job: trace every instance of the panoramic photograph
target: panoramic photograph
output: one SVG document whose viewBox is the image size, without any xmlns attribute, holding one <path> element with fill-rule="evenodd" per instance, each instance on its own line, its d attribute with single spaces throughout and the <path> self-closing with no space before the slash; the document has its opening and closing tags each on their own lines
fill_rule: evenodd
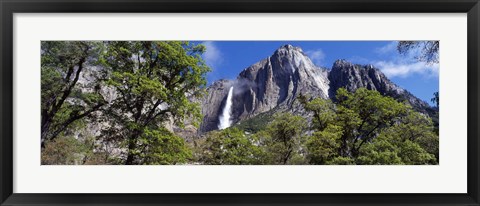
<svg viewBox="0 0 480 206">
<path fill-rule="evenodd" d="M 41 60 L 41 165 L 439 165 L 439 46 L 440 41 L 42 41 L 40 50 Z"/>
</svg>

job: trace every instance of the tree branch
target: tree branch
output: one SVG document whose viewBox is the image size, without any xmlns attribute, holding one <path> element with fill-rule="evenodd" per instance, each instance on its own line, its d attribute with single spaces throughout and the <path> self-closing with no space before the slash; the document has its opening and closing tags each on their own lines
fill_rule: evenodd
<svg viewBox="0 0 480 206">
<path fill-rule="evenodd" d="M 78 81 L 80 74 L 83 69 L 83 64 L 85 61 L 86 60 L 85 57 L 83 57 L 79 60 L 78 64 L 78 68 L 73 81 L 72 79 L 72 81 L 63 92 L 63 93 L 60 99 L 57 103 L 55 103 L 51 111 L 50 112 L 50 116 L 52 116 L 57 113 L 65 101 L 70 95 L 72 90 Z"/>
<path fill-rule="evenodd" d="M 71 116 L 68 120 L 61 124 L 61 127 L 56 130 L 53 133 L 50 137 L 49 140 L 53 140 L 54 139 L 71 124 L 76 121 L 89 115 L 93 112 L 96 111 L 106 103 L 104 103 L 103 102 L 96 105 L 90 109 L 78 115 Z"/>
<path fill-rule="evenodd" d="M 370 139 L 372 139 L 367 137 L 370 136 L 370 134 L 374 132 L 378 127 L 380 127 L 381 124 L 379 122 L 377 125 L 364 136 L 362 137 L 365 137 L 360 144 L 356 149 L 358 151 L 363 144 Z"/>
</svg>

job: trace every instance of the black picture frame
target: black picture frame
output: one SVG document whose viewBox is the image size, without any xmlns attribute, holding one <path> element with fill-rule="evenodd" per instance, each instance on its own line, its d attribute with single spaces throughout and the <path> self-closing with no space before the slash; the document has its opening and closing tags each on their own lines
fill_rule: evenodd
<svg viewBox="0 0 480 206">
<path fill-rule="evenodd" d="M 479 143 L 479 98 L 480 86 L 479 57 L 480 39 L 479 32 L 480 6 L 478 0 L 339 0 L 223 0 L 86 0 L 82 1 L 76 0 L 71 1 L 63 0 L 0 0 L 1 19 L 0 92 L 0 114 L 1 118 L 0 131 L 0 205 L 7 205 L 230 205 L 390 205 L 480 205 L 479 182 L 480 184 Z M 117 13 L 115 12 L 128 13 L 162 12 L 169 13 L 207 12 L 220 13 L 228 12 L 247 13 L 265 12 L 284 13 L 327 12 L 364 13 L 467 13 L 468 35 L 468 160 L 468 192 L 464 194 L 322 194 L 25 194 L 13 193 L 13 115 L 14 104 L 13 99 L 13 14 L 18 13 Z"/>
</svg>

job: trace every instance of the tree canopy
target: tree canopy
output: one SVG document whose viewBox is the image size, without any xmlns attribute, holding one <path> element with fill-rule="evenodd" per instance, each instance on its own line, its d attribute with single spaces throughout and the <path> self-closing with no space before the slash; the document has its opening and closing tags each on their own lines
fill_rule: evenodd
<svg viewBox="0 0 480 206">
<path fill-rule="evenodd" d="M 203 95 L 206 83 L 205 75 L 210 70 L 201 57 L 206 48 L 202 45 L 176 41 L 133 41 L 81 42 L 42 42 L 42 142 L 53 139 L 75 122 L 92 121 L 101 126 L 100 130 L 101 134 L 98 141 L 107 142 L 106 145 L 121 147 L 117 152 L 123 153 L 125 164 L 172 164 L 184 162 L 191 156 L 182 138 L 176 136 L 165 129 L 165 125 L 171 122 L 175 125 L 182 127 L 185 119 L 189 119 L 196 126 L 201 118 L 199 104 L 188 99 Z M 84 85 L 80 83 L 82 78 L 92 78 L 84 81 L 94 85 Z M 82 73 L 86 73 L 87 77 L 81 77 Z"/>
<path fill-rule="evenodd" d="M 95 73 L 94 68 L 98 63 L 99 52 L 101 49 L 97 42 L 80 42 L 58 41 L 45 41 L 41 43 L 41 86 L 42 90 L 41 95 L 41 139 L 43 148 L 46 141 L 51 141 L 84 118 L 92 115 L 104 105 L 105 101 L 100 93 L 100 83 L 98 79 L 89 83 L 92 89 L 84 89 L 85 85 L 81 86 L 79 81 L 87 71 L 91 76 Z"/>
<path fill-rule="evenodd" d="M 168 42 L 106 42 L 106 52 L 102 55 L 103 65 L 110 70 L 109 78 L 106 82 L 108 86 L 112 87 L 118 96 L 105 112 L 113 121 L 108 129 L 104 131 L 104 135 L 110 138 L 124 140 L 127 145 L 126 164 L 135 164 L 141 161 L 137 156 L 145 151 L 138 147 L 140 137 L 146 137 L 159 138 L 160 135 L 163 141 L 175 141 L 171 135 L 161 135 L 151 131 L 163 130 L 161 124 L 173 119 L 177 125 L 182 126 L 184 117 L 192 118 L 194 123 L 198 123 L 200 116 L 199 104 L 189 101 L 188 97 L 195 97 L 203 94 L 206 83 L 205 76 L 209 69 L 200 56 L 206 48 L 201 45 L 193 45 L 186 42 L 178 42 L 170 41 Z M 145 136 L 146 133 L 154 134 Z"/>
<path fill-rule="evenodd" d="M 334 104 L 328 100 L 316 99 L 305 103 L 305 108 L 312 113 L 314 118 L 318 118 L 311 127 L 315 132 L 309 138 L 307 145 L 309 161 L 316 164 L 413 164 L 436 164 L 438 157 L 438 137 L 435 133 L 432 121 L 428 116 L 414 111 L 408 104 L 398 102 L 390 97 L 383 96 L 378 92 L 361 88 L 352 94 L 341 87 L 337 92 L 338 103 Z"/>
</svg>

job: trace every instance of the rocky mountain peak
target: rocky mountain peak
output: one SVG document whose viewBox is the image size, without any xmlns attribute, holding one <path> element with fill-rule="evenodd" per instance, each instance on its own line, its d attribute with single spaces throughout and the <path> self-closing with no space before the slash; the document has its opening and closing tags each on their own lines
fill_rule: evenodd
<svg viewBox="0 0 480 206">
<path fill-rule="evenodd" d="M 339 59 L 335 61 L 332 67 L 332 71 L 334 69 L 337 69 L 350 68 L 354 66 L 352 63 L 344 59 Z"/>
<path fill-rule="evenodd" d="M 299 47 L 296 47 L 292 45 L 288 44 L 287 44 L 285 45 L 284 45 L 278 48 L 275 52 L 275 53 L 279 52 L 277 53 L 288 52 L 302 52 L 303 54 L 303 50 Z"/>
<path fill-rule="evenodd" d="M 217 128 L 217 124 L 219 112 L 224 106 L 227 93 L 227 85 L 233 85 L 232 123 L 234 123 L 277 108 L 291 108 L 297 97 L 301 94 L 307 94 L 324 98 L 328 98 L 329 83 L 327 71 L 314 65 L 308 56 L 303 52 L 301 48 L 290 45 L 284 45 L 279 48 L 270 56 L 244 69 L 233 83 L 223 82 L 213 83 L 208 92 L 216 91 L 214 95 L 210 94 L 204 104 L 209 104 L 204 112 L 204 123 L 202 126 L 202 131 L 209 131 Z"/>
<path fill-rule="evenodd" d="M 272 57 L 276 56 L 281 57 L 292 57 L 297 55 L 298 56 L 306 56 L 306 55 L 300 47 L 296 47 L 288 44 L 280 47 L 276 50 L 274 52 L 272 55 Z"/>
<path fill-rule="evenodd" d="M 331 70 L 328 75 L 330 82 L 330 89 L 329 91 L 330 97 L 334 98 L 337 90 L 340 88 L 344 88 L 351 92 L 355 91 L 359 88 L 365 88 L 378 91 L 383 95 L 392 97 L 400 101 L 406 101 L 418 111 L 425 113 L 432 109 L 427 103 L 419 99 L 404 89 L 400 87 L 387 78 L 383 72 L 379 69 L 370 64 L 364 65 L 354 64 L 343 59 L 334 62 Z"/>
<path fill-rule="evenodd" d="M 371 65 L 364 65 L 354 64 L 343 59 L 334 62 L 331 71 L 329 72 L 329 76 L 331 89 L 330 94 L 334 94 L 338 88 L 345 88 L 350 91 L 354 91 L 359 88 L 363 87 L 371 90 L 375 90 L 379 91 L 384 94 L 391 91 L 395 91 L 397 93 L 403 90 L 388 79 L 380 70 L 376 68 Z"/>
<path fill-rule="evenodd" d="M 296 47 L 288 44 L 280 47 L 268 58 L 269 62 L 274 64 L 278 62 L 278 66 L 274 66 L 273 69 L 280 69 L 289 74 L 296 73 L 298 69 L 303 70 L 315 70 L 319 69 L 303 51 L 300 47 Z M 311 71 L 306 71 L 309 72 Z"/>
<path fill-rule="evenodd" d="M 362 65 L 358 64 L 355 64 L 344 59 L 339 59 L 334 62 L 332 67 L 332 71 L 335 70 L 375 70 L 375 72 L 377 72 L 381 73 L 381 71 L 377 68 L 376 68 L 371 64 Z"/>
<path fill-rule="evenodd" d="M 400 101 L 407 101 L 418 111 L 423 112 L 430 108 L 427 104 L 392 82 L 378 69 L 371 65 L 363 65 L 355 64 L 343 59 L 335 61 L 330 71 L 316 66 L 304 52 L 301 48 L 290 45 L 283 45 L 270 56 L 244 69 L 235 80 L 219 80 L 215 82 L 207 89 L 208 95 L 202 101 L 202 112 L 204 116 L 200 131 L 204 132 L 218 129 L 219 116 L 225 104 L 229 89 L 232 88 L 233 94 L 231 108 L 231 123 L 236 123 L 270 111 L 279 111 L 286 110 L 292 112 L 300 111 L 294 100 L 300 95 L 304 95 L 334 100 L 336 92 L 339 88 L 345 88 L 352 92 L 361 87 L 378 91 L 384 95 L 390 96 Z"/>
</svg>

